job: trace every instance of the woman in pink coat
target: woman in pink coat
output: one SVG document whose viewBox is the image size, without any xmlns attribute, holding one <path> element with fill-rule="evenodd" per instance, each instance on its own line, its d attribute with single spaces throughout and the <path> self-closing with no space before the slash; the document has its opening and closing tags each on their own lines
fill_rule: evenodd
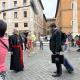
<svg viewBox="0 0 80 80">
<path fill-rule="evenodd" d="M 7 24 L 1 20 L 0 21 L 0 80 L 5 80 L 6 66 L 6 56 L 8 52 L 8 46 L 7 48 L 8 44 L 8 40 L 6 36 L 5 38 L 5 33 L 7 28 Z"/>
</svg>

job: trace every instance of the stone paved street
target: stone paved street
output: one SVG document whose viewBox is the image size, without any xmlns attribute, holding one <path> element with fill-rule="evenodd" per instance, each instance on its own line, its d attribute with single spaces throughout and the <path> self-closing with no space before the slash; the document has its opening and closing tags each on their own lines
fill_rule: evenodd
<svg viewBox="0 0 80 80">
<path fill-rule="evenodd" d="M 26 50 L 24 53 L 24 71 L 22 71 L 18 73 L 14 73 L 14 72 L 9 70 L 10 58 L 10 52 L 8 55 L 7 61 L 8 69 L 7 76 L 8 80 L 80 80 L 80 53 L 75 51 L 77 50 L 76 49 L 78 48 L 71 48 L 71 51 L 67 53 L 65 51 L 65 56 L 69 59 L 71 64 L 73 65 L 75 70 L 73 74 L 69 74 L 64 67 L 63 65 L 63 73 L 61 77 L 56 78 L 52 77 L 53 72 L 56 70 L 55 65 L 51 63 L 50 59 L 51 53 L 48 47 L 49 46 L 44 46 L 44 50 L 39 50 L 39 47 L 36 48 L 34 53 L 32 53 L 30 57 L 28 57 L 27 52 Z"/>
</svg>

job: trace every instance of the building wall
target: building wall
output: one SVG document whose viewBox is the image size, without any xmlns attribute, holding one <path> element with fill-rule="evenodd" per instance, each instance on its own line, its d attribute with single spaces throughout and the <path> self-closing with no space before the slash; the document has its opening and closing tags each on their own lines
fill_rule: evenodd
<svg viewBox="0 0 80 80">
<path fill-rule="evenodd" d="M 13 33 L 12 32 L 15 27 L 14 26 L 15 23 L 18 23 L 18 27 L 15 28 L 17 29 L 20 31 L 31 31 L 29 32 L 34 33 L 38 36 L 37 34 L 39 33 L 43 33 L 43 10 L 38 0 L 35 0 L 35 4 L 37 8 L 38 12 L 38 14 L 34 14 L 36 13 L 32 10 L 31 6 L 29 6 L 27 5 L 30 5 L 30 0 L 26 0 L 27 2 L 26 1 L 26 6 L 28 6 L 29 7 L 27 7 L 16 9 L 4 12 L 6 13 L 6 19 L 3 19 L 3 12 L 0 13 L 0 19 L 1 19 L 7 22 L 8 27 L 7 32 L 9 35 Z M 2 2 L 6 2 L 5 6 L 5 10 L 6 9 L 14 8 L 14 1 L 17 1 L 17 6 L 15 7 L 19 7 L 23 6 L 23 0 L 0 0 L 0 10 L 2 10 Z M 27 17 L 24 17 L 23 14 L 24 11 L 27 11 Z M 17 12 L 18 15 L 17 18 L 14 18 L 14 12 Z M 24 23 L 28 23 L 28 26 L 26 27 L 24 27 Z"/>
<path fill-rule="evenodd" d="M 29 13 L 30 15 L 29 11 L 29 7 L 24 7 L 26 8 L 21 8 L 8 11 L 4 12 L 6 13 L 6 19 L 3 19 L 3 12 L 0 14 L 0 18 L 7 22 L 8 27 L 7 32 L 8 34 L 12 34 L 13 29 L 15 28 L 14 25 L 16 23 L 18 23 L 18 27 L 16 27 L 19 31 L 24 30 L 28 30 L 29 27 L 24 27 L 24 23 L 28 23 L 29 21 Z M 5 9 L 9 9 L 14 8 L 14 1 L 15 0 L 0 0 L 0 10 L 2 10 L 2 2 L 6 2 L 6 4 Z M 23 4 L 22 0 L 16 0 L 15 1 L 17 1 L 17 6 L 15 7 L 19 7 L 23 6 Z M 28 17 L 24 18 L 23 13 L 24 10 L 27 11 L 27 16 Z M 14 18 L 14 12 L 17 12 L 17 18 Z M 30 5 L 30 4 L 29 0 L 27 0 L 27 1 L 26 5 Z"/>
<path fill-rule="evenodd" d="M 30 6 L 30 22 L 29 26 L 30 24 L 30 29 L 32 29 L 32 33 L 36 35 L 37 39 L 38 39 L 39 35 L 44 34 L 43 31 L 43 10 L 39 1 L 40 0 L 35 0 L 34 3 L 36 4 L 36 8 L 37 12 L 36 15 Z"/>
<path fill-rule="evenodd" d="M 72 0 L 60 0 L 58 11 L 56 19 L 56 21 L 58 24 L 58 26 L 59 24 L 62 29 L 62 31 L 67 33 L 72 32 L 72 25 L 73 21 L 72 20 L 73 16 L 72 5 Z M 79 28 L 80 24 L 80 0 L 77 0 L 77 4 L 78 10 L 77 11 L 78 15 L 77 13 L 78 23 L 78 32 L 80 32 L 80 26 Z"/>
<path fill-rule="evenodd" d="M 45 14 L 43 14 L 43 33 L 45 36 L 49 34 L 47 34 L 47 28 L 48 30 L 47 25 L 47 20 L 45 16 Z"/>
<path fill-rule="evenodd" d="M 60 0 L 61 6 L 62 11 L 64 8 L 64 10 L 67 9 L 71 9 L 71 4 L 72 0 Z"/>
<path fill-rule="evenodd" d="M 79 31 L 78 29 L 79 33 L 80 33 L 80 0 L 77 0 L 78 8 L 78 27 Z"/>
</svg>

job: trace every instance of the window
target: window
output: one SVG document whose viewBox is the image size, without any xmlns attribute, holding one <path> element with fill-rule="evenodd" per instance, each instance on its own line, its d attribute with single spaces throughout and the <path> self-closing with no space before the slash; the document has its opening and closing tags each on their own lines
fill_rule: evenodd
<svg viewBox="0 0 80 80">
<path fill-rule="evenodd" d="M 15 27 L 18 27 L 18 23 L 15 23 Z"/>
<path fill-rule="evenodd" d="M 6 13 L 3 13 L 3 19 L 6 19 Z"/>
<path fill-rule="evenodd" d="M 14 1 L 14 7 L 17 7 L 17 1 Z"/>
<path fill-rule="evenodd" d="M 26 5 L 26 0 L 23 0 L 23 5 Z"/>
<path fill-rule="evenodd" d="M 27 11 L 24 11 L 24 17 L 27 17 Z"/>
<path fill-rule="evenodd" d="M 2 8 L 5 9 L 5 2 L 2 2 Z"/>
<path fill-rule="evenodd" d="M 24 23 L 24 27 L 28 27 L 28 23 Z"/>
<path fill-rule="evenodd" d="M 14 12 L 14 18 L 17 18 L 17 12 Z"/>
</svg>

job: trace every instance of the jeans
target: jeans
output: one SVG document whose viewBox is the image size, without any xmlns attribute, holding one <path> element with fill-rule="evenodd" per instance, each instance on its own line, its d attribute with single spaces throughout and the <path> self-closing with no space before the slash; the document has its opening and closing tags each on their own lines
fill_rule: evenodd
<svg viewBox="0 0 80 80">
<path fill-rule="evenodd" d="M 43 49 L 43 43 L 44 42 L 40 41 L 40 49 L 44 50 Z"/>
</svg>

